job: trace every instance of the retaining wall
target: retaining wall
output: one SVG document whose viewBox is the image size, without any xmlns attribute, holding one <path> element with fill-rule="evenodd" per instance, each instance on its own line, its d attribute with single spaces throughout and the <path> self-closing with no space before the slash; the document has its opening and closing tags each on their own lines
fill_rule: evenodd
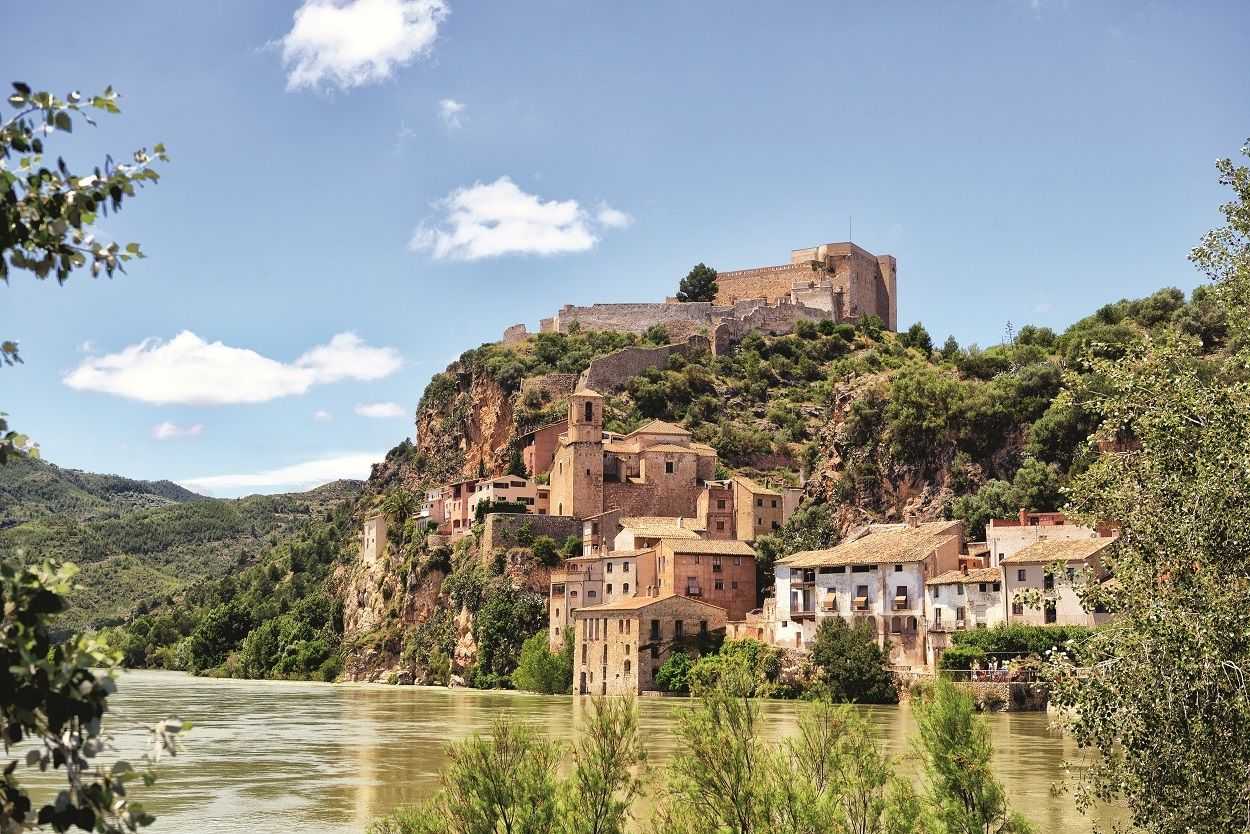
<svg viewBox="0 0 1250 834">
<path fill-rule="evenodd" d="M 523 513 L 492 513 L 485 516 L 483 533 L 479 545 L 479 554 L 483 560 L 490 560 L 497 549 L 505 549 L 521 546 L 516 537 L 522 527 L 528 524 L 534 536 L 547 535 L 554 539 L 559 546 L 571 535 L 581 538 L 582 532 L 582 523 L 577 517 L 542 515 Z"/>
</svg>

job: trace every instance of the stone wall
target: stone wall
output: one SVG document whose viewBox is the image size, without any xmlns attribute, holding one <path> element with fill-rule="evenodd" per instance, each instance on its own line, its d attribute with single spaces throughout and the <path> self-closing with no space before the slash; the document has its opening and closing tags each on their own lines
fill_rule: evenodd
<svg viewBox="0 0 1250 834">
<path fill-rule="evenodd" d="M 553 317 L 552 329 L 558 332 L 567 332 L 575 321 L 584 330 L 631 332 L 641 334 L 654 325 L 674 326 L 699 325 L 710 328 L 716 318 L 712 302 L 690 302 L 686 303 L 631 303 L 597 304 L 585 307 L 566 305 Z"/>
<path fill-rule="evenodd" d="M 492 513 L 485 517 L 482 536 L 479 546 L 479 552 L 484 560 L 490 559 L 498 548 L 504 550 L 521 545 L 516 536 L 523 526 L 528 525 L 534 536 L 546 535 L 552 537 L 560 545 L 571 535 L 581 538 L 582 524 L 578 519 L 570 517 L 519 513 Z"/>
<path fill-rule="evenodd" d="M 523 399 L 532 390 L 540 391 L 545 401 L 559 400 L 568 397 L 576 388 L 578 380 L 577 374 L 553 373 L 523 378 L 519 392 Z"/>
<path fill-rule="evenodd" d="M 510 326 L 504 330 L 502 342 L 506 345 L 520 343 L 526 341 L 529 335 L 526 325 L 523 323 Z"/>
<path fill-rule="evenodd" d="M 712 332 L 712 350 L 715 355 L 722 355 L 734 344 L 752 332 L 762 332 L 774 335 L 791 333 L 799 320 L 821 321 L 830 318 L 830 314 L 825 311 L 801 305 L 782 303 L 784 304 L 757 306 L 754 311 L 739 318 L 727 318 L 718 323 Z"/>
<path fill-rule="evenodd" d="M 629 380 L 650 369 L 667 367 L 670 359 L 673 355 L 692 356 L 710 351 L 710 341 L 706 336 L 695 335 L 682 342 L 654 347 L 628 347 L 593 360 L 578 380 L 578 387 L 587 387 L 604 395 L 622 389 Z"/>
<path fill-rule="evenodd" d="M 789 298 L 791 289 L 797 281 L 803 283 L 819 279 L 823 276 L 809 263 L 781 265 L 719 273 L 717 277 L 718 290 L 715 304 L 727 306 L 741 300 L 763 298 L 772 303 Z"/>
</svg>

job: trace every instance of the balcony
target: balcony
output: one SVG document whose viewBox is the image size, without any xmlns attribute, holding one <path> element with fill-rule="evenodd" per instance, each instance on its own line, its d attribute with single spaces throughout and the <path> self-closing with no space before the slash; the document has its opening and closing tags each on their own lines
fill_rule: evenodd
<svg viewBox="0 0 1250 834">
<path fill-rule="evenodd" d="M 814 580 L 791 582 L 790 587 L 795 590 L 814 589 L 815 585 Z"/>
<path fill-rule="evenodd" d="M 908 596 L 904 595 L 899 595 L 894 598 L 893 605 L 893 611 L 900 611 L 909 610 L 911 607 Z"/>
<path fill-rule="evenodd" d="M 815 620 L 817 611 L 810 609 L 791 609 L 790 615 L 790 619 L 795 621 L 808 620 Z"/>
<path fill-rule="evenodd" d="M 688 584 L 686 588 L 686 596 L 693 597 L 697 597 L 702 596 L 702 589 L 700 585 L 696 584 Z"/>
</svg>

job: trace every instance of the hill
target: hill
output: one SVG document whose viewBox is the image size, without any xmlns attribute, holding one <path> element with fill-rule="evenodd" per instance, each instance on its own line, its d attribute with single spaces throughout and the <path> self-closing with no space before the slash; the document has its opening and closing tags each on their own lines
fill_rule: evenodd
<svg viewBox="0 0 1250 834">
<path fill-rule="evenodd" d="M 948 340 L 938 347 L 920 324 L 898 334 L 867 325 L 805 324 L 789 336 L 750 335 L 721 356 L 697 351 L 671 354 L 660 364 L 624 376 L 606 393 L 606 427 L 625 432 L 654 417 L 677 422 L 717 449 L 722 466 L 775 482 L 804 483 L 805 504 L 781 531 L 758 541 L 762 588 L 768 588 L 772 559 L 798 548 L 831 544 L 861 522 L 905 518 L 962 518 L 975 538 L 990 517 L 1059 507 L 1065 482 L 1099 454 L 1088 440 L 1095 418 L 1063 394 L 1065 375 L 1089 374 L 1083 356 L 1120 356 L 1129 345 L 1169 326 L 1202 341 L 1205 363 L 1222 362 L 1226 321 L 1208 292 L 1170 290 L 1105 306 L 1061 333 L 1027 326 L 986 350 Z M 339 659 L 352 679 L 387 677 L 444 680 L 450 672 L 482 685 L 505 684 L 521 640 L 539 627 L 545 571 L 560 558 L 551 543 L 530 542 L 503 554 L 479 552 L 477 536 L 466 537 L 452 550 L 430 542 L 405 520 L 421 489 L 464 475 L 499 471 L 515 459 L 519 435 L 561 413 L 570 378 L 601 357 L 643 341 L 631 334 L 577 333 L 534 335 L 519 343 L 486 345 L 468 352 L 430 382 L 418 407 L 418 440 L 395 446 L 353 503 L 307 523 L 241 575 L 198 583 L 173 606 L 164 606 L 117 635 L 129 657 L 179 668 L 258 677 L 328 676 Z M 363 516 L 382 505 L 392 512 L 391 552 L 366 565 L 357 556 L 357 536 Z"/>
<path fill-rule="evenodd" d="M 0 469 L 0 552 L 15 554 L 26 563 L 57 559 L 75 562 L 82 570 L 79 589 L 72 597 L 73 606 L 62 621 L 66 628 L 98 627 L 118 622 L 136 611 L 142 612 L 201 580 L 222 577 L 251 563 L 310 517 L 358 494 L 361 482 L 338 481 L 307 492 L 226 500 L 206 498 L 168 481 L 150 482 L 64 469 L 42 461 L 19 457 Z"/>
</svg>

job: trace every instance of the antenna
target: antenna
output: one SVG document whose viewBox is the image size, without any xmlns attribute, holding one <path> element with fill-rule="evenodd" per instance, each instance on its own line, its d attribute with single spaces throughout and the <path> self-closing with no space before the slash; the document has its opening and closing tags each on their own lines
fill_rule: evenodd
<svg viewBox="0 0 1250 834">
<path fill-rule="evenodd" d="M 853 215 L 848 215 L 848 242 L 853 242 Z"/>
</svg>

